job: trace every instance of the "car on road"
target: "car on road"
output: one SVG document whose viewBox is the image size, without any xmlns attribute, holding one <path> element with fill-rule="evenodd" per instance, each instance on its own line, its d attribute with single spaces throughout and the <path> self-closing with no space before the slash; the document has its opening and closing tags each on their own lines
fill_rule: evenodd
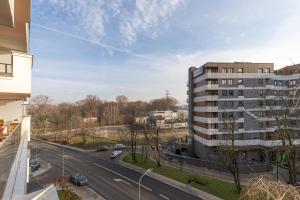
<svg viewBox="0 0 300 200">
<path fill-rule="evenodd" d="M 117 151 L 113 151 L 110 157 L 112 159 L 114 159 L 121 154 L 122 154 L 122 151 L 118 150 Z"/>
<path fill-rule="evenodd" d="M 116 150 L 125 149 L 126 149 L 126 145 L 122 144 L 116 144 L 114 149 Z"/>
<path fill-rule="evenodd" d="M 80 173 L 75 173 L 71 175 L 70 180 L 70 181 L 76 185 L 77 185 L 81 186 L 86 184 L 88 183 L 88 179 L 83 175 Z"/>
<path fill-rule="evenodd" d="M 96 150 L 98 152 L 106 151 L 109 150 L 108 146 L 104 145 L 100 145 L 102 146 L 98 146 Z"/>
</svg>

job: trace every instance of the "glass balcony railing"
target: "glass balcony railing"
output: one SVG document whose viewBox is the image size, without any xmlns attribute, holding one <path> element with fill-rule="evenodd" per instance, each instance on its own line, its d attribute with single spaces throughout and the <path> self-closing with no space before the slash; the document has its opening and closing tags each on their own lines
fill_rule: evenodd
<svg viewBox="0 0 300 200">
<path fill-rule="evenodd" d="M 4 198 L 2 196 L 4 193 L 7 181 L 12 167 L 19 147 L 21 136 L 21 127 L 19 124 L 9 135 L 5 137 L 5 139 L 1 142 L 0 143 L 0 199 Z"/>
</svg>

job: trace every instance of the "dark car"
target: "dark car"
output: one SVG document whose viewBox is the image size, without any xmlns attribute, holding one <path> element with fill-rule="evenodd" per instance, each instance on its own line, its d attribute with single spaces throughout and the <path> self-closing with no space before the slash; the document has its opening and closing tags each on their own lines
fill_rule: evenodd
<svg viewBox="0 0 300 200">
<path fill-rule="evenodd" d="M 70 181 L 77 185 L 79 185 L 79 186 L 87 184 L 88 181 L 86 177 L 83 175 L 79 173 L 75 173 L 70 177 Z"/>
<path fill-rule="evenodd" d="M 37 170 L 41 167 L 41 165 L 35 158 L 34 160 L 30 160 L 29 165 L 31 169 L 32 173 L 33 172 Z"/>
<path fill-rule="evenodd" d="M 99 146 L 98 146 L 96 150 L 98 152 L 110 150 L 109 149 L 107 146 L 103 145 Z"/>
<path fill-rule="evenodd" d="M 36 162 L 30 165 L 32 173 L 33 172 L 37 170 L 41 167 L 41 164 Z"/>
</svg>

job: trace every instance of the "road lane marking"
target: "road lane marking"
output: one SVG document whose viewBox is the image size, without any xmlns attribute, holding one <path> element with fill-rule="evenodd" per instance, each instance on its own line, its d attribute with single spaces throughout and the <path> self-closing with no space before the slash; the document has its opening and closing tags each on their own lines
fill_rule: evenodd
<svg viewBox="0 0 300 200">
<path fill-rule="evenodd" d="M 94 162 L 92 164 L 97 166 L 108 171 L 117 175 L 125 179 L 138 185 L 139 185 L 139 183 L 119 173 L 105 167 Z M 141 185 L 142 187 L 150 191 L 151 191 L 153 190 L 143 185 Z"/>
<path fill-rule="evenodd" d="M 128 185 L 132 185 L 130 183 L 122 179 L 114 179 L 114 181 L 118 182 L 122 182 Z"/>
<path fill-rule="evenodd" d="M 169 200 L 169 198 L 161 194 L 160 195 L 161 197 L 165 199 Z"/>
</svg>

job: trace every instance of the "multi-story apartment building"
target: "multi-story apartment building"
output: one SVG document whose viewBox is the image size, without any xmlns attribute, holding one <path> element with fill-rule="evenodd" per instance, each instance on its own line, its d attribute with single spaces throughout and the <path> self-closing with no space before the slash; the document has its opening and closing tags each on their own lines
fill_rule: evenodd
<svg viewBox="0 0 300 200">
<path fill-rule="evenodd" d="M 29 37 L 31 0 L 1 0 L 0 3 L 0 199 L 32 199 L 40 192 L 29 195 L 26 195 L 27 191 L 27 183 L 29 179 L 29 157 L 28 142 L 30 139 L 30 116 L 27 115 L 26 110 L 28 99 L 31 95 L 31 76 L 33 56 L 29 52 Z M 48 187 L 44 197 L 48 195 L 50 190 L 54 192 L 54 197 L 45 199 L 58 199 L 56 191 L 53 187 Z"/>
<path fill-rule="evenodd" d="M 281 141 L 277 134 L 278 128 L 272 112 L 277 109 L 283 109 L 280 103 L 282 99 L 292 98 L 291 93 L 295 97 L 299 98 L 299 94 L 297 86 L 300 82 L 300 65 L 291 66 L 278 70 L 274 70 L 274 63 L 251 63 L 243 62 L 225 63 L 209 62 L 198 68 L 194 67 L 189 68 L 188 96 L 189 110 L 189 128 L 192 135 L 193 133 L 195 154 L 200 158 L 215 161 L 219 159 L 217 151 L 217 146 L 231 144 L 232 133 L 234 133 L 235 146 L 238 146 L 242 153 L 241 158 L 247 161 L 253 161 L 264 162 L 275 157 L 274 151 L 265 151 L 268 147 L 281 146 Z M 296 105 L 296 112 L 289 116 L 289 128 L 297 135 L 300 129 L 297 125 L 298 123 L 297 118 L 299 105 Z M 295 136 L 294 144 L 299 144 L 298 136 Z"/>
</svg>

